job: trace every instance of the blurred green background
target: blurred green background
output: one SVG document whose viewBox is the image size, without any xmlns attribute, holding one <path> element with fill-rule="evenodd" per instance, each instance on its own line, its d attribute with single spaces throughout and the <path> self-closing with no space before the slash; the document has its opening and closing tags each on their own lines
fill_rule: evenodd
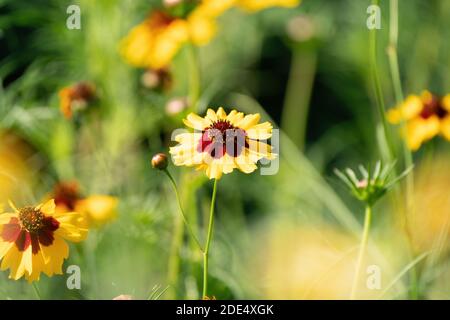
<svg viewBox="0 0 450 320">
<path fill-rule="evenodd" d="M 199 299 L 201 284 L 201 256 L 184 233 L 173 191 L 165 176 L 150 167 L 151 156 L 158 152 L 167 152 L 172 130 L 181 127 L 185 112 L 168 113 L 166 106 L 171 99 L 188 96 L 189 82 L 188 48 L 182 48 L 171 67 L 173 86 L 170 90 L 159 91 L 147 89 L 140 80 L 144 71 L 127 65 L 119 55 L 118 44 L 132 27 L 143 20 L 157 1 L 105 0 L 87 1 L 40 0 L 36 1 L 0 0 L 0 148 L 0 164 L 17 174 L 13 182 L 0 179 L 0 203 L 10 198 L 22 205 L 40 202 L 58 181 L 77 180 L 86 194 L 108 194 L 119 198 L 118 218 L 99 229 L 91 230 L 87 242 L 71 246 L 71 254 L 63 269 L 72 264 L 80 265 L 82 272 L 82 290 L 67 290 L 65 283 L 67 276 L 43 277 L 38 285 L 46 299 L 111 299 L 120 294 L 130 294 L 136 299 L 145 299 L 153 292 L 162 292 L 161 299 L 178 298 Z M 220 17 L 218 34 L 211 43 L 198 49 L 201 73 L 200 114 L 210 107 L 236 108 L 247 113 L 259 112 L 282 129 L 280 140 L 280 171 L 272 176 L 234 172 L 220 180 L 217 200 L 215 236 L 211 251 L 210 292 L 219 299 L 258 298 L 344 298 L 348 295 L 354 249 L 359 240 L 363 208 L 351 198 L 333 175 L 333 168 L 374 162 L 381 158 L 377 133 L 379 121 L 369 72 L 369 31 L 366 27 L 368 0 L 304 0 L 297 9 L 272 8 L 250 15 L 234 9 Z M 450 0 L 399 0 L 399 62 L 405 95 L 428 89 L 439 94 L 449 93 L 450 84 Z M 418 178 L 417 197 L 429 219 L 438 219 L 438 229 L 426 229 L 427 223 L 418 224 L 417 239 L 420 252 L 438 247 L 421 267 L 421 298 L 450 298 L 448 239 L 450 169 L 448 165 L 449 144 L 436 138 L 415 155 Z M 383 285 L 388 284 L 409 261 L 394 199 L 388 198 L 375 208 L 373 235 L 373 258 L 383 271 Z M 204 237 L 212 185 L 201 172 L 171 166 L 170 170 L 177 177 L 186 210 L 200 238 Z M 81 114 L 72 121 L 64 119 L 59 110 L 58 90 L 79 81 L 88 81 L 95 84 L 99 96 L 93 111 Z M 388 41 L 389 2 L 381 0 L 382 28 L 378 33 L 378 64 L 386 106 L 396 105 L 385 51 Z M 0 273 L 0 299 L 35 298 L 32 288 L 25 280 L 11 281 L 6 271 Z M 81 7 L 81 30 L 66 29 L 66 9 L 72 3 Z M 407 298 L 407 277 L 401 277 L 383 298 Z M 441 190 L 436 201 L 436 189 L 425 188 L 431 175 Z M 382 292 L 365 289 L 363 297 L 376 298 Z M 10 159 L 20 168 L 5 164 Z M 11 153 L 17 153 L 17 158 L 8 158 Z"/>
</svg>

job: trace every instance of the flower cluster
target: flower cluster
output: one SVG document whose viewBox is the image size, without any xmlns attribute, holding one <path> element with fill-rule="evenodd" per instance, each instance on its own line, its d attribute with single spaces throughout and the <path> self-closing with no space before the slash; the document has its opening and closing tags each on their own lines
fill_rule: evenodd
<svg viewBox="0 0 450 320">
<path fill-rule="evenodd" d="M 122 41 L 120 48 L 121 53 L 125 60 L 132 65 L 138 67 L 157 69 L 163 69 L 170 63 L 182 46 L 188 43 L 198 46 L 208 44 L 217 32 L 217 18 L 231 8 L 238 7 L 250 11 L 262 10 L 273 6 L 294 7 L 299 4 L 300 0 L 202 0 L 193 5 L 187 5 L 183 1 L 179 1 L 174 4 L 169 4 L 157 10 L 152 11 L 145 20 L 133 28 Z"/>
</svg>

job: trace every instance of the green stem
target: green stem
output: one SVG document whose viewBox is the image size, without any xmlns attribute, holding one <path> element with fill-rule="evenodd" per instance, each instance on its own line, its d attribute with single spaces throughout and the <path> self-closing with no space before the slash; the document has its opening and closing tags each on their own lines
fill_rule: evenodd
<svg viewBox="0 0 450 320">
<path fill-rule="evenodd" d="M 372 209 L 370 205 L 366 205 L 364 226 L 360 248 L 357 261 L 356 270 L 353 281 L 350 298 L 352 300 L 354 300 L 356 296 L 356 292 L 358 285 L 359 280 L 362 267 L 365 253 L 368 241 L 369 233 L 371 222 Z"/>
<path fill-rule="evenodd" d="M 282 116 L 281 126 L 284 131 L 299 148 L 300 150 L 304 150 L 308 114 L 311 95 L 316 70 L 317 60 L 317 53 L 315 48 L 303 47 L 294 48 L 289 79 L 288 82 Z"/>
<path fill-rule="evenodd" d="M 190 44 L 188 47 L 189 71 L 190 69 L 189 76 L 190 74 L 189 85 L 189 100 L 191 111 L 195 112 L 199 110 L 197 110 L 198 101 L 200 96 L 201 87 L 200 64 L 198 57 L 198 53 L 194 45 Z"/>
<path fill-rule="evenodd" d="M 375 97 L 379 116 L 382 126 L 385 139 L 385 144 L 387 148 L 387 154 L 384 156 L 389 163 L 393 160 L 393 145 L 386 118 L 386 111 L 380 79 L 378 70 L 377 57 L 377 29 L 368 31 L 370 32 L 370 56 L 371 74 L 374 86 Z M 378 1 L 374 0 L 372 4 L 378 5 Z"/>
<path fill-rule="evenodd" d="M 388 54 L 390 69 L 396 101 L 396 105 L 400 105 L 403 101 L 404 97 L 400 75 L 400 70 L 398 62 L 398 0 L 390 0 L 390 21 Z M 412 170 L 406 178 L 406 210 L 404 210 L 404 226 L 408 241 L 410 251 L 413 259 L 415 255 L 413 239 L 411 234 L 408 216 L 408 212 L 414 212 L 414 174 Z M 418 298 L 418 282 L 416 266 L 413 266 L 410 270 L 410 277 L 411 285 L 410 296 L 413 300 Z M 403 140 L 402 146 L 405 164 L 405 168 L 410 168 L 413 164 L 413 158 L 411 150 L 409 149 L 405 140 Z M 405 125 L 404 120 L 402 124 L 403 127 Z"/>
<path fill-rule="evenodd" d="M 204 258 L 203 283 L 203 291 L 202 298 L 206 297 L 207 295 L 208 283 L 208 277 L 209 255 L 209 250 L 212 238 L 213 229 L 214 221 L 214 209 L 216 196 L 217 186 L 217 179 L 215 179 L 214 182 L 212 197 L 211 202 L 209 222 L 207 238 L 204 253 L 203 252 Z"/>
<path fill-rule="evenodd" d="M 166 168 L 162 171 L 167 175 L 171 182 L 175 192 L 178 204 L 182 218 L 187 228 L 190 235 L 194 240 L 200 251 L 204 252 L 204 251 L 198 239 L 195 235 L 187 219 L 182 206 L 181 201 L 176 183 L 174 179 L 170 173 Z"/>
<path fill-rule="evenodd" d="M 38 287 L 36 283 L 37 282 L 32 282 L 32 284 L 34 291 L 36 295 L 39 300 L 43 300 L 42 297 L 42 296 Z"/>
</svg>

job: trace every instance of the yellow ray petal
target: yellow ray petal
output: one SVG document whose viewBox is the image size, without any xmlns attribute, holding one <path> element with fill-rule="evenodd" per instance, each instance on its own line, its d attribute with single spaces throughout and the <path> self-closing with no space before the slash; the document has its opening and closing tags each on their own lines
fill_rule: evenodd
<svg viewBox="0 0 450 320">
<path fill-rule="evenodd" d="M 245 130 L 249 129 L 257 124 L 259 124 L 258 123 L 260 119 L 260 114 L 249 114 L 251 115 L 247 115 L 241 120 L 237 123 L 236 122 L 236 126 L 244 130 Z"/>
<path fill-rule="evenodd" d="M 202 130 L 210 126 L 211 122 L 209 119 L 203 118 L 193 113 L 190 113 L 187 117 L 187 118 L 183 120 L 184 124 L 189 127 L 198 130 Z"/>
</svg>

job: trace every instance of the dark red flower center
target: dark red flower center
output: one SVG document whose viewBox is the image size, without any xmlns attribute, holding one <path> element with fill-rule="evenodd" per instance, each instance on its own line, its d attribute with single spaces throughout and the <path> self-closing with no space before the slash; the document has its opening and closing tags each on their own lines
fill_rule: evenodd
<svg viewBox="0 0 450 320">
<path fill-rule="evenodd" d="M 26 207 L 19 210 L 19 218 L 13 217 L 8 223 L 4 225 L 0 237 L 7 242 L 14 242 L 18 250 L 22 252 L 28 249 L 31 244 L 32 247 L 32 253 L 37 254 L 40 250 L 42 246 L 50 246 L 54 240 L 54 233 L 59 227 L 59 222 L 52 217 L 46 217 L 38 208 Z"/>
<path fill-rule="evenodd" d="M 441 119 L 445 117 L 446 116 L 448 112 L 441 103 L 441 99 L 438 97 L 433 95 L 430 100 L 425 103 L 421 112 L 420 115 L 423 119 L 427 119 L 434 115 Z"/>
<path fill-rule="evenodd" d="M 240 155 L 244 147 L 249 147 L 246 138 L 247 135 L 245 130 L 235 127 L 227 120 L 217 120 L 209 127 L 202 131 L 202 135 L 197 148 L 197 152 L 208 152 L 213 158 L 221 158 L 226 153 L 232 157 L 236 157 Z"/>
</svg>

